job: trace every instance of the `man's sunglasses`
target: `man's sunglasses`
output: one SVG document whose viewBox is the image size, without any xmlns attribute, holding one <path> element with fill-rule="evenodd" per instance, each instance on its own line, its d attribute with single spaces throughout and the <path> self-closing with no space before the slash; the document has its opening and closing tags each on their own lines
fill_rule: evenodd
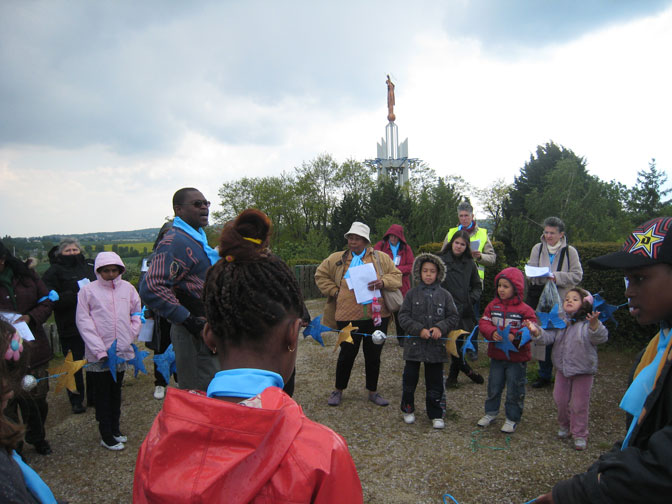
<svg viewBox="0 0 672 504">
<path fill-rule="evenodd" d="M 180 206 L 185 206 L 192 205 L 195 207 L 200 209 L 200 208 L 204 207 L 209 208 L 211 204 L 211 202 L 206 200 L 194 200 L 194 201 L 187 203 L 177 205 Z"/>
</svg>

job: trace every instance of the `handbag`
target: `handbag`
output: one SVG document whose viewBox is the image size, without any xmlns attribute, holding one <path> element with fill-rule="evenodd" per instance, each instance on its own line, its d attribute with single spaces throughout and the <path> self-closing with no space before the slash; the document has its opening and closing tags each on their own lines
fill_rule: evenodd
<svg viewBox="0 0 672 504">
<path fill-rule="evenodd" d="M 396 288 L 398 289 L 390 290 L 381 289 L 381 294 L 387 308 L 390 312 L 395 313 L 401 308 L 403 301 L 403 296 L 400 289 Z M 379 256 L 378 251 L 374 250 L 374 255 L 378 264 L 378 273 L 382 278 L 382 269 Z"/>
</svg>

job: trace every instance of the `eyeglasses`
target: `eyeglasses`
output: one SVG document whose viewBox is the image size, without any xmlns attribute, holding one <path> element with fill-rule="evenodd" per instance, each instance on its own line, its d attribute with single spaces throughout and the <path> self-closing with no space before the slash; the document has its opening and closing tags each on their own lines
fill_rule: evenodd
<svg viewBox="0 0 672 504">
<path fill-rule="evenodd" d="M 211 202 L 206 200 L 195 200 L 193 201 L 188 203 L 182 204 L 177 205 L 180 206 L 185 206 L 192 205 L 196 208 L 200 208 L 204 207 L 209 208 L 211 204 Z"/>
</svg>

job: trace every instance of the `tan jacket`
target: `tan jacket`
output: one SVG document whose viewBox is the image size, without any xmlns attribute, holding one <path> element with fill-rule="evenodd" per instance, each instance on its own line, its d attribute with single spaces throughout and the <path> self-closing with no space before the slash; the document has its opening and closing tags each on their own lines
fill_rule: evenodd
<svg viewBox="0 0 672 504">
<path fill-rule="evenodd" d="M 353 291 L 348 288 L 344 275 L 348 268 L 352 259 L 352 254 L 348 251 L 333 253 L 323 261 L 317 269 L 315 275 L 315 281 L 317 286 L 324 295 L 328 297 L 327 304 L 335 304 L 335 320 L 340 321 L 371 319 L 370 305 L 358 305 Z M 395 267 L 391 258 L 386 253 L 376 252 L 382 272 L 378 269 L 378 262 L 374 255 L 373 247 L 368 247 L 363 260 L 364 263 L 373 263 L 377 273 L 377 278 L 383 281 L 383 290 L 393 291 L 400 288 L 402 284 L 402 272 Z M 330 321 L 328 316 L 329 306 L 326 306 L 323 323 L 328 326 L 334 321 Z M 382 309 L 381 317 L 389 317 L 390 313 L 385 304 L 381 302 Z"/>
</svg>

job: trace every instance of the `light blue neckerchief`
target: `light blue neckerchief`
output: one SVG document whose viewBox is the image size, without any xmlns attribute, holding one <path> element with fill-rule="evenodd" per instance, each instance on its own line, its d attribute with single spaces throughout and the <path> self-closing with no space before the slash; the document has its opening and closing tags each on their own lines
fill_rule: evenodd
<svg viewBox="0 0 672 504">
<path fill-rule="evenodd" d="M 351 262 L 343 278 L 349 278 L 349 269 L 353 267 L 359 266 L 365 264 L 362 260 L 366 252 L 366 248 L 358 255 L 351 251 L 352 257 Z M 372 300 L 361 303 L 363 305 L 372 304 Z"/>
<path fill-rule="evenodd" d="M 280 388 L 284 388 L 284 382 L 282 377 L 277 373 L 266 370 L 250 368 L 241 368 L 237 369 L 225 370 L 217 372 L 207 388 L 207 397 L 231 397 L 250 398 L 255 396 L 262 392 L 267 388 L 273 386 Z"/>
<path fill-rule="evenodd" d="M 556 255 L 557 254 L 551 254 L 549 251 L 549 263 L 552 264 L 553 264 L 554 259 Z"/>
<path fill-rule="evenodd" d="M 398 253 L 399 248 L 400 246 L 400 242 L 396 242 L 398 243 L 395 245 L 389 244 L 391 250 L 393 254 L 393 260 L 396 260 Z"/>
<path fill-rule="evenodd" d="M 53 494 L 45 482 L 40 477 L 37 472 L 25 463 L 16 451 L 12 451 L 12 456 L 14 460 L 18 465 L 22 473 L 26 487 L 33 496 L 42 504 L 48 504 L 57 503 L 57 502 Z"/>
<path fill-rule="evenodd" d="M 349 269 L 354 267 L 359 266 L 364 264 L 362 260 L 366 252 L 366 248 L 358 255 L 353 252 L 351 252 L 352 256 L 352 259 L 348 268 L 348 272 L 347 270 L 343 278 L 349 278 Z"/>
<path fill-rule="evenodd" d="M 619 407 L 634 416 L 625 438 L 621 446 L 621 450 L 626 449 L 634 428 L 636 425 L 646 400 L 653 388 L 658 367 L 666 349 L 670 336 L 670 329 L 661 327 L 657 349 L 657 353 L 654 359 L 651 363 L 641 370 L 624 394 Z"/>
<path fill-rule="evenodd" d="M 202 245 L 203 249 L 211 263 L 213 266 L 220 258 L 219 253 L 209 246 L 207 240 L 204 230 L 201 228 L 195 229 L 184 221 L 179 217 L 175 217 L 173 220 L 173 227 L 183 231 Z"/>
</svg>

